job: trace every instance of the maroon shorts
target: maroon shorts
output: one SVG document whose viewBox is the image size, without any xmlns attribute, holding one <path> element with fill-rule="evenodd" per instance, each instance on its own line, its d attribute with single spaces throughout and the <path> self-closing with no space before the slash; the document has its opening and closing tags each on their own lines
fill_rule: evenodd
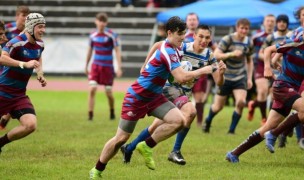
<svg viewBox="0 0 304 180">
<path fill-rule="evenodd" d="M 21 96 L 23 97 L 18 97 L 10 99 L 11 98 L 8 98 L 0 97 L 0 116 L 10 113 L 11 114 L 13 118 L 20 118 L 15 116 L 21 116 L 19 115 L 13 116 L 16 114 L 21 114 L 16 111 L 26 109 L 28 110 L 22 112 L 28 112 L 34 114 L 35 114 L 35 111 L 33 106 L 28 96 Z"/>
<path fill-rule="evenodd" d="M 95 81 L 100 85 L 107 85 L 111 86 L 113 85 L 113 81 L 115 76 L 114 68 L 111 66 L 102 66 L 94 64 L 92 64 L 90 73 L 88 79 L 89 77 L 89 81 Z"/>
<path fill-rule="evenodd" d="M 259 60 L 257 63 L 256 68 L 255 66 L 254 77 L 255 79 L 264 78 L 264 62 Z"/>
<path fill-rule="evenodd" d="M 292 106 L 297 99 L 301 97 L 298 91 L 298 87 L 290 84 L 283 81 L 274 81 L 273 86 L 273 100 L 272 109 L 277 111 L 279 113 L 285 117 L 289 114 L 292 108 Z"/>
<path fill-rule="evenodd" d="M 208 80 L 208 76 L 206 75 L 202 75 L 194 85 L 192 89 L 192 92 L 203 92 L 205 93 L 207 89 Z"/>
<path fill-rule="evenodd" d="M 137 99 L 132 95 L 128 93 L 127 93 L 123 101 L 122 106 L 121 118 L 125 120 L 134 121 L 136 121 L 140 119 L 145 117 L 146 114 L 149 114 L 148 115 L 155 109 L 161 105 L 169 101 L 162 94 L 150 101 L 142 101 Z"/>
</svg>

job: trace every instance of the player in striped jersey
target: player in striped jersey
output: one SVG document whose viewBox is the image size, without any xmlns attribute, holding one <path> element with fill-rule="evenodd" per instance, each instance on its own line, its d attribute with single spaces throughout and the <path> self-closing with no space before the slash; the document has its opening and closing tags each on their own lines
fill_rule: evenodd
<svg viewBox="0 0 304 180">
<path fill-rule="evenodd" d="M 163 94 L 163 88 L 171 73 L 178 83 L 184 83 L 203 74 L 211 73 L 213 68 L 210 66 L 193 71 L 185 72 L 180 66 L 180 60 L 182 56 L 182 52 L 180 48 L 185 36 L 186 25 L 179 17 L 175 16 L 169 19 L 166 25 L 167 38 L 155 52 L 148 61 L 144 69 L 140 74 L 136 81 L 129 87 L 123 101 L 120 123 L 115 136 L 106 143 L 102 151 L 99 159 L 95 167 L 91 169 L 90 176 L 92 179 L 100 177 L 102 172 L 105 168 L 110 159 L 114 156 L 122 145 L 125 144 L 133 132 L 138 120 L 145 117 L 148 114 L 163 120 L 165 122 L 158 127 L 157 127 L 153 134 L 143 142 L 139 143 L 137 147 L 138 150 L 144 158 L 146 166 L 150 169 L 155 169 L 155 163 L 152 156 L 152 148 L 154 147 L 160 142 L 170 137 L 183 128 L 185 118 L 179 109 L 171 102 L 166 99 Z"/>
<path fill-rule="evenodd" d="M 228 95 L 233 94 L 235 98 L 235 109 L 233 113 L 230 127 L 228 131 L 229 134 L 235 134 L 235 129 L 241 117 L 243 109 L 245 105 L 246 101 L 247 89 L 250 89 L 252 86 L 252 79 L 253 63 L 251 55 L 253 54 L 253 44 L 249 37 L 247 36 L 249 31 L 250 23 L 248 19 L 242 18 L 237 21 L 236 28 L 236 32 L 223 37 L 214 53 L 217 60 L 222 60 L 226 63 L 227 67 L 225 74 L 225 81 L 224 85 L 218 88 L 218 92 L 215 96 L 214 101 L 210 108 L 209 114 L 206 118 L 205 123 L 203 130 L 205 133 L 209 133 L 210 129 L 211 123 L 214 117 L 224 106 Z"/>
<path fill-rule="evenodd" d="M 119 39 L 118 35 L 110 29 L 106 27 L 108 22 L 108 16 L 104 13 L 98 13 L 96 16 L 95 22 L 97 30 L 90 34 L 90 45 L 87 56 L 86 61 L 85 72 L 88 76 L 90 88 L 89 91 L 89 98 L 88 119 L 93 121 L 93 114 L 95 102 L 95 97 L 98 85 L 105 85 L 105 92 L 107 97 L 110 110 L 110 119 L 113 120 L 115 119 L 114 104 L 114 99 L 112 91 L 112 88 L 115 75 L 113 63 L 114 63 L 113 56 L 113 50 L 115 51 L 115 55 L 117 62 L 117 69 L 116 76 L 119 77 L 122 75 L 121 66 L 121 53 Z M 91 59 L 93 51 L 94 51 L 93 61 L 90 72 L 88 70 L 89 63 Z"/>
<path fill-rule="evenodd" d="M 163 94 L 181 110 L 186 118 L 185 126 L 182 130 L 178 132 L 174 146 L 171 152 L 168 157 L 168 160 L 181 165 L 185 165 L 186 163 L 181 153 L 181 148 L 184 140 L 196 115 L 195 110 L 191 101 L 192 90 L 198 78 L 191 80 L 185 84 L 181 84 L 174 82 L 173 83 L 167 82 L 163 90 Z M 212 51 L 207 47 L 211 40 L 211 32 L 208 26 L 204 25 L 200 25 L 195 31 L 194 38 L 194 42 L 184 43 L 182 49 L 184 54 L 181 61 L 187 61 L 191 63 L 194 70 L 205 67 L 211 65 L 217 67 L 218 65 L 218 70 L 212 73 L 212 75 L 217 85 L 221 86 L 224 82 L 224 78 L 223 74 L 226 68 L 225 64 L 221 61 L 218 63 L 214 57 Z M 122 146 L 121 150 L 123 154 L 124 163 L 129 163 L 133 152 L 135 149 L 137 144 L 149 137 L 159 125 L 163 123 L 163 121 L 156 118 L 151 125 L 142 131 L 133 141 L 128 144 Z M 154 45 L 150 51 L 150 53 L 155 51 L 161 42 Z"/>
<path fill-rule="evenodd" d="M 273 72 L 270 65 L 271 55 L 274 51 L 278 53 L 274 56 L 275 61 L 281 56 L 283 56 L 281 71 L 277 78 L 272 85 L 273 89 L 273 104 L 265 125 L 255 131 L 243 142 L 236 148 L 230 152 L 227 153 L 226 158 L 229 162 L 235 163 L 239 162 L 239 156 L 262 141 L 263 141 L 265 135 L 267 147 L 269 151 L 274 152 L 273 144 L 275 135 L 268 131 L 278 126 L 289 114 L 292 109 L 297 110 L 298 113 L 291 115 L 283 122 L 282 129 L 287 129 L 294 126 L 300 122 L 304 122 L 304 98 L 299 94 L 299 90 L 304 79 L 304 44 L 303 37 L 304 39 L 303 27 L 299 27 L 293 34 L 293 36 L 285 42 L 271 46 L 265 49 L 264 54 L 264 61 L 265 65 L 264 76 L 267 78 L 273 78 Z M 272 62 L 275 65 L 279 62 Z"/>
<path fill-rule="evenodd" d="M 41 38 L 45 32 L 45 19 L 40 13 L 32 13 L 27 16 L 26 20 L 24 33 L 17 36 L 8 42 L 3 49 L 0 63 L 5 66 L 0 76 L 0 116 L 8 113 L 14 118 L 18 119 L 21 124 L 0 138 L 0 151 L 3 146 L 11 142 L 25 137 L 35 131 L 37 125 L 37 121 L 34 108 L 29 98 L 26 94 L 26 87 L 35 67 L 38 81 L 40 82 L 42 86 L 46 86 L 46 81 L 43 75 L 41 54 L 44 49 L 44 44 Z"/>
<path fill-rule="evenodd" d="M 259 107 L 261 112 L 262 118 L 262 122 L 266 121 L 266 111 L 268 88 L 269 90 L 268 80 L 263 76 L 264 68 L 264 62 L 262 54 L 259 54 L 261 48 L 267 37 L 268 36 L 273 33 L 275 24 L 275 16 L 271 14 L 270 14 L 264 17 L 263 25 L 264 29 L 264 30 L 260 32 L 255 34 L 252 38 L 252 39 L 254 46 L 254 53 L 253 57 L 255 69 L 254 70 L 254 77 L 256 88 L 257 95 L 257 99 L 253 101 L 253 100 L 249 101 L 248 104 L 248 109 L 249 109 L 247 118 L 250 122 L 253 118 L 254 112 L 255 107 Z"/>
<path fill-rule="evenodd" d="M 29 8 L 26 6 L 18 6 L 16 10 L 16 15 L 15 17 L 16 21 L 5 24 L 5 35 L 6 39 L 5 42 L 0 42 L 1 46 L 3 46 L 4 47 L 6 42 L 11 40 L 13 38 L 18 35 L 24 30 L 25 24 L 25 20 L 27 16 L 30 12 Z M 0 119 L 0 130 L 5 128 L 11 117 L 8 113 L 7 115 L 3 115 Z M 3 66 L 0 65 L 0 75 L 3 67 Z"/>
</svg>

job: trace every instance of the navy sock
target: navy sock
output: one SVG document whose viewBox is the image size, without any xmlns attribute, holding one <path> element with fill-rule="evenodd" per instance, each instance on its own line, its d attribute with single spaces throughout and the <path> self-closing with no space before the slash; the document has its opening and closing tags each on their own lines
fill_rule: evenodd
<svg viewBox="0 0 304 180">
<path fill-rule="evenodd" d="M 188 133 L 190 128 L 183 128 L 182 130 L 178 132 L 176 138 L 174 146 L 173 151 L 180 151 L 182 144 L 185 138 Z"/>
<path fill-rule="evenodd" d="M 130 152 L 134 151 L 138 143 L 142 142 L 143 141 L 149 137 L 150 136 L 151 136 L 148 130 L 148 127 L 147 127 L 129 144 L 128 145 L 126 148 L 126 151 Z"/>
<path fill-rule="evenodd" d="M 241 115 L 240 115 L 235 111 L 234 111 L 232 116 L 232 120 L 229 130 L 229 132 L 234 133 L 236 127 L 241 117 Z"/>
<path fill-rule="evenodd" d="M 209 112 L 209 113 L 207 117 L 206 118 L 206 123 L 211 124 L 212 120 L 217 113 L 218 112 L 213 112 L 211 106 Z"/>
</svg>

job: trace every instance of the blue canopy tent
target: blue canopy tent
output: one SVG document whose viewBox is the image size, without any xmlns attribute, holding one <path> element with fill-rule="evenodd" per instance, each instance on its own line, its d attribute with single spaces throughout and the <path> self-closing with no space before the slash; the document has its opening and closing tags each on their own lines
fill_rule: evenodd
<svg viewBox="0 0 304 180">
<path fill-rule="evenodd" d="M 296 13 L 295 12 L 299 7 L 304 6 L 304 1 L 302 0 L 287 0 L 285 1 L 284 1 L 278 4 L 278 6 L 280 6 L 282 8 L 286 9 L 291 12 L 292 12 Z M 292 27 L 300 25 L 299 24 L 299 22 L 291 22 Z"/>
<path fill-rule="evenodd" d="M 276 16 L 283 13 L 289 16 L 290 22 L 295 23 L 296 21 L 293 15 L 293 12 L 281 6 L 263 1 L 259 0 L 209 0 L 205 1 L 201 1 L 177 8 L 164 12 L 159 13 L 156 18 L 157 18 L 157 22 L 165 23 L 170 17 L 174 16 L 178 16 L 185 20 L 188 13 L 193 12 L 198 14 L 201 24 L 206 24 L 210 26 L 234 26 L 236 22 L 239 18 L 246 18 L 250 20 L 252 26 L 257 27 L 261 25 L 265 15 L 272 14 Z"/>
</svg>

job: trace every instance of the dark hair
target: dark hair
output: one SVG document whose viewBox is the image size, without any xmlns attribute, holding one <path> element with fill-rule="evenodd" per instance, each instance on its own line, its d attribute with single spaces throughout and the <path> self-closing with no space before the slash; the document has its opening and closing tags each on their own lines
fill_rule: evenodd
<svg viewBox="0 0 304 180">
<path fill-rule="evenodd" d="M 100 21 L 107 22 L 108 21 L 108 17 L 106 13 L 99 13 L 96 15 L 96 19 L 98 19 Z"/>
<path fill-rule="evenodd" d="M 26 15 L 30 14 L 30 10 L 28 6 L 18 6 L 16 10 L 16 15 L 20 15 L 18 14 L 22 13 Z"/>
<path fill-rule="evenodd" d="M 299 20 L 300 18 L 300 14 L 303 9 L 304 11 L 304 6 L 301 6 L 298 8 L 297 9 L 294 13 L 295 18 Z"/>
<path fill-rule="evenodd" d="M 242 18 L 238 20 L 236 24 L 237 28 L 238 27 L 241 25 L 249 26 L 250 28 L 250 21 L 246 18 Z"/>
<path fill-rule="evenodd" d="M 288 16 L 284 14 L 279 14 L 281 15 L 278 15 L 276 19 L 276 23 L 279 23 L 277 22 L 282 21 L 286 23 L 288 27 L 289 23 L 289 19 Z"/>
<path fill-rule="evenodd" d="M 209 26 L 202 24 L 203 25 L 199 25 L 196 29 L 195 32 L 196 34 L 199 29 L 206 30 L 208 30 L 211 34 L 211 28 L 210 30 Z"/>
<path fill-rule="evenodd" d="M 170 18 L 166 24 L 165 27 L 166 32 L 170 30 L 172 33 L 177 32 L 181 32 L 186 30 L 186 23 L 181 20 L 178 16 L 174 16 Z"/>
<path fill-rule="evenodd" d="M 193 15 L 195 15 L 196 16 L 198 21 L 199 21 L 199 18 L 197 14 L 193 12 L 189 13 L 188 13 L 186 17 L 186 21 L 188 17 L 188 16 Z"/>
<path fill-rule="evenodd" d="M 0 20 L 0 29 L 5 30 L 5 25 L 4 21 Z"/>
</svg>

